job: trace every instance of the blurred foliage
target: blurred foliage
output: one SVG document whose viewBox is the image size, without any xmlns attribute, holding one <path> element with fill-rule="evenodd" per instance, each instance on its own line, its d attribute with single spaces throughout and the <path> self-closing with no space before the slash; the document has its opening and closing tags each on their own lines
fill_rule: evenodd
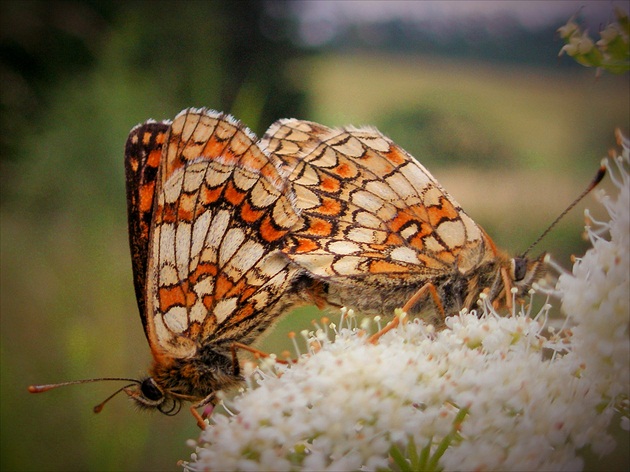
<svg viewBox="0 0 630 472">
<path fill-rule="evenodd" d="M 587 67 L 596 67 L 599 73 L 603 70 L 616 74 L 627 73 L 630 69 L 630 24 L 627 12 L 616 6 L 615 11 L 616 21 L 608 24 L 600 31 L 600 40 L 594 42 L 586 31 L 578 25 L 573 17 L 557 31 L 566 44 L 562 48 L 559 55 L 568 54 L 577 62 Z"/>
<path fill-rule="evenodd" d="M 303 117 L 331 125 L 374 124 L 422 161 L 501 246 L 515 252 L 527 246 L 585 185 L 612 140 L 615 125 L 628 131 L 628 89 L 624 77 L 603 77 L 594 82 L 591 76 L 521 65 L 505 47 L 498 56 L 511 58 L 507 64 L 424 57 L 431 47 L 385 55 L 372 42 L 347 48 L 340 37 L 325 49 L 301 48 L 293 35 L 298 27 L 287 2 L 60 1 L 0 1 L 0 107 L 1 286 L 1 470 L 177 470 L 176 463 L 190 452 L 184 442 L 198 433 L 187 411 L 174 418 L 136 413 L 120 398 L 111 402 L 99 416 L 89 409 L 116 389 L 108 384 L 73 387 L 38 396 L 27 395 L 27 384 L 103 376 L 136 375 L 151 362 L 134 301 L 126 229 L 123 148 L 130 127 L 149 118 L 166 119 L 189 106 L 204 106 L 229 111 L 260 135 L 276 118 Z M 563 264 L 584 247 L 575 234 L 583 220 L 577 208 L 540 247 L 551 250 Z M 307 307 L 284 319 L 260 346 L 275 352 L 292 347 L 285 333 L 305 328 L 318 311 Z M 533 33 L 540 40 L 529 48 L 553 39 Z M 415 34 L 405 22 L 404 34 Z"/>
<path fill-rule="evenodd" d="M 415 155 L 428 157 L 421 159 L 424 165 L 430 167 L 434 165 L 450 166 L 473 165 L 479 169 L 496 167 L 509 168 L 518 165 L 512 151 L 507 143 L 503 143 L 472 114 L 463 113 L 451 113 L 443 108 L 427 106 L 400 110 L 380 118 L 379 127 L 400 142 L 408 143 L 409 149 L 413 149 Z"/>
<path fill-rule="evenodd" d="M 544 169 L 561 172 L 569 167 L 575 172 L 583 172 L 585 177 L 593 171 L 593 163 L 586 156 L 599 155 L 614 143 L 613 128 L 628 129 L 629 121 L 627 107 L 629 96 L 626 77 L 602 77 L 597 81 L 585 70 L 568 71 L 527 66 L 499 65 L 443 58 L 357 53 L 351 55 L 334 54 L 296 61 L 294 77 L 299 86 L 313 93 L 312 108 L 313 119 L 331 125 L 374 125 L 421 161 L 433 172 L 439 173 L 439 167 L 467 167 L 471 173 L 491 169 L 509 168 L 521 170 Z"/>
<path fill-rule="evenodd" d="M 282 65 L 297 54 L 291 42 L 280 43 L 269 40 L 255 26 L 262 16 L 263 2 L 251 0 L 240 2 L 105 2 L 99 1 L 79 2 L 15 1 L 2 3 L 2 38 L 0 42 L 2 89 L 2 127 L 7 131 L 1 137 L 3 198 L 13 187 L 14 169 L 6 161 L 27 160 L 36 155 L 30 147 L 35 138 L 50 133 L 51 115 L 61 127 L 88 118 L 95 120 L 90 130 L 99 136 L 67 136 L 66 149 L 75 147 L 76 162 L 65 156 L 63 162 L 49 165 L 89 166 L 88 172 L 93 172 L 95 161 L 87 161 L 82 157 L 91 153 L 107 154 L 111 149 L 94 148 L 95 143 L 106 145 L 101 136 L 125 136 L 130 124 L 143 121 L 149 116 L 159 119 L 170 117 L 185 107 L 209 105 L 220 110 L 235 111 L 242 120 L 259 133 L 267 127 L 257 129 L 257 123 L 271 123 L 276 117 L 304 114 L 304 97 L 287 86 Z M 44 194 L 54 194 L 47 188 L 39 188 Z M 77 145 L 91 147 L 83 150 L 76 149 Z"/>
</svg>

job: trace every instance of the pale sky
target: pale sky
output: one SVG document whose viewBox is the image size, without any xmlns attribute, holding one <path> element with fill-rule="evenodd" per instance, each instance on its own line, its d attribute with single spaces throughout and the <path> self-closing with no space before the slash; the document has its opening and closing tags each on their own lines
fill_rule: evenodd
<svg viewBox="0 0 630 472">
<path fill-rule="evenodd" d="M 385 1 L 369 0 L 306 0 L 292 3 L 293 7 L 302 23 L 301 32 L 302 39 L 313 44 L 326 42 L 340 24 L 368 22 L 398 18 L 421 21 L 426 20 L 437 21 L 459 19 L 467 17 L 491 17 L 508 14 L 518 20 L 524 27 L 535 27 L 544 26 L 552 22 L 562 24 L 574 14 L 580 11 L 592 29 L 597 29 L 608 21 L 614 19 L 613 6 L 617 5 L 627 11 L 630 4 L 629 0 L 515 0 L 511 1 L 467 0 L 434 1 L 418 0 L 389 0 Z"/>
</svg>

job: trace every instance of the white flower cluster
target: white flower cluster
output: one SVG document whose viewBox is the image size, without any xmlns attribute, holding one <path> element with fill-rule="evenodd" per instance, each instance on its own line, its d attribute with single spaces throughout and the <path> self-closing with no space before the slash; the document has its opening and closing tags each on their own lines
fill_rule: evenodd
<svg viewBox="0 0 630 472">
<path fill-rule="evenodd" d="M 630 396 L 630 369 L 628 364 L 630 357 L 629 320 L 630 316 L 629 300 L 630 288 L 630 176 L 628 172 L 628 164 L 630 160 L 630 140 L 617 133 L 623 149 L 622 155 L 614 157 L 608 161 L 609 176 L 620 190 L 615 200 L 600 191 L 599 199 L 611 217 L 610 221 L 596 221 L 586 213 L 593 225 L 586 230 L 593 247 L 582 257 L 575 262 L 572 273 L 565 273 L 560 276 L 556 287 L 562 298 L 562 309 L 573 323 L 570 353 L 562 359 L 565 363 L 573 363 L 583 383 L 590 382 L 600 397 L 600 402 L 608 402 L 625 410 L 624 425 L 628 430 L 628 400 Z M 610 408 L 605 411 L 610 414 Z"/>
<path fill-rule="evenodd" d="M 619 198 L 603 200 L 612 221 L 595 225 L 588 231 L 594 246 L 574 266 L 573 274 L 563 273 L 556 288 L 562 295 L 562 307 L 576 326 L 548 338 L 543 334 L 548 305 L 534 318 L 523 312 L 500 318 L 488 305 L 483 307 L 483 316 L 465 312 L 447 319 L 447 329 L 437 332 L 420 320 L 411 321 L 384 335 L 376 345 L 366 343 L 364 330 L 356 328 L 335 329 L 335 341 L 329 341 L 323 329 L 311 334 L 310 343 L 318 348 L 289 367 L 281 365 L 258 368 L 249 378 L 248 388 L 228 404 L 232 415 L 215 415 L 194 446 L 196 450 L 184 467 L 189 471 L 216 470 L 338 470 L 578 470 L 583 466 L 578 450 L 588 444 L 598 453 L 608 453 L 615 443 L 606 432 L 615 408 L 629 397 L 629 311 L 630 275 L 628 146 L 611 175 L 620 190 Z"/>
</svg>

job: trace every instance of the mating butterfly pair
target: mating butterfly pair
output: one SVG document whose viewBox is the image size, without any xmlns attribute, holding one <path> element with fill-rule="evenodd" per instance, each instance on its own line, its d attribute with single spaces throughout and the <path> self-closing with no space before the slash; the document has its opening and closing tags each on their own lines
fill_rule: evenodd
<svg viewBox="0 0 630 472">
<path fill-rule="evenodd" d="M 212 401 L 216 392 L 241 381 L 234 345 L 248 345 L 283 314 L 300 303 L 352 307 L 364 313 L 388 313 L 404 305 L 409 313 L 434 312 L 434 323 L 441 324 L 445 315 L 473 306 L 483 291 L 491 301 L 510 304 L 514 286 L 521 296 L 543 272 L 542 259 L 508 258 L 419 162 L 373 128 L 331 129 L 315 123 L 293 119 L 281 120 L 272 125 L 261 140 L 231 116 L 207 109 L 186 109 L 171 122 L 149 121 L 131 130 L 125 149 L 129 227 L 135 289 L 142 322 L 154 358 L 149 377 L 122 388 L 142 406 L 156 408 L 167 414 L 176 414 L 183 400 L 193 402 L 192 411 Z"/>
</svg>

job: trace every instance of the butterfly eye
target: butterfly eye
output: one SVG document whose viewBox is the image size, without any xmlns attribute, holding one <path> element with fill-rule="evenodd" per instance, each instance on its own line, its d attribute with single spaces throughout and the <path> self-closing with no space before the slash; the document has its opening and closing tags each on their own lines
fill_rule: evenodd
<svg viewBox="0 0 630 472">
<path fill-rule="evenodd" d="M 142 393 L 145 398 L 151 401 L 158 401 L 162 399 L 164 395 L 160 388 L 156 385 L 154 380 L 150 377 L 142 381 L 141 388 Z"/>
<path fill-rule="evenodd" d="M 527 259 L 522 257 L 515 257 L 512 261 L 512 267 L 513 277 L 514 281 L 520 281 L 524 279 L 526 275 L 527 271 Z"/>
</svg>

